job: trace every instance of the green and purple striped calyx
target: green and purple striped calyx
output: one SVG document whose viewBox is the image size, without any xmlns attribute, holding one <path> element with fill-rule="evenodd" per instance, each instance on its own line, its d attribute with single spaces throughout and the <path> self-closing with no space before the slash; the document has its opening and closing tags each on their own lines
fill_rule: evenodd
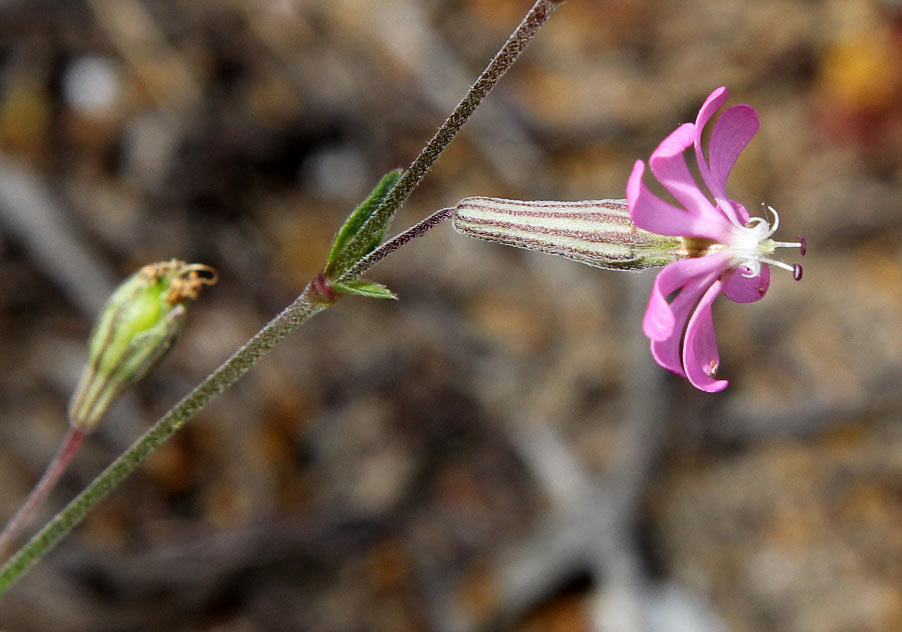
<svg viewBox="0 0 902 632">
<path fill-rule="evenodd" d="M 570 202 L 550 201 L 522 201 L 485 197 L 471 197 L 461 201 L 453 211 L 452 226 L 459 232 L 476 238 L 540 252 L 559 255 L 594 267 L 616 270 L 638 270 L 663 266 L 679 258 L 680 240 L 674 237 L 660 235 L 638 228 L 631 220 L 626 200 L 595 200 Z"/>
</svg>

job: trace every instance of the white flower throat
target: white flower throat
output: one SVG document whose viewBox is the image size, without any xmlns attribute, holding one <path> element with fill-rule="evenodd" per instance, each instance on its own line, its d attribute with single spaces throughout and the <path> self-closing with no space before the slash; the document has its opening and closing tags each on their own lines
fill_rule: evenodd
<svg viewBox="0 0 902 632">
<path fill-rule="evenodd" d="M 773 207 L 762 204 L 774 217 L 773 226 L 763 217 L 752 217 L 745 226 L 733 225 L 729 244 L 711 244 L 700 253 L 684 238 L 684 242 L 692 256 L 726 250 L 732 255 L 731 262 L 734 267 L 745 266 L 749 270 L 742 275 L 751 278 L 760 275 L 762 264 L 772 265 L 786 270 L 792 273 L 795 280 L 801 280 L 803 267 L 799 264 L 788 264 L 772 257 L 777 248 L 799 248 L 801 256 L 806 254 L 807 243 L 804 237 L 799 237 L 797 242 L 787 242 L 777 241 L 771 238 L 779 226 L 779 215 Z M 691 240 L 696 243 L 701 240 Z"/>
<path fill-rule="evenodd" d="M 759 276 L 762 262 L 790 271 L 796 281 L 802 278 L 802 266 L 798 264 L 789 264 L 771 257 L 778 248 L 799 248 L 801 255 L 805 255 L 807 246 L 806 238 L 800 237 L 798 242 L 784 242 L 771 239 L 772 235 L 779 229 L 779 215 L 773 207 L 761 203 L 763 207 L 773 215 L 774 221 L 772 226 L 763 217 L 755 217 L 750 219 L 746 226 L 733 229 L 733 239 L 728 249 L 734 254 L 734 262 L 749 268 L 749 272 L 743 275 L 747 277 Z"/>
</svg>

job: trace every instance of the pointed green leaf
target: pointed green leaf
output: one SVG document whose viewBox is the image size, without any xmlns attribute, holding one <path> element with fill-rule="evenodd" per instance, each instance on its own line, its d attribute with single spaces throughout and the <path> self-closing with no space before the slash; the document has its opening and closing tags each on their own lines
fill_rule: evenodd
<svg viewBox="0 0 902 632">
<path fill-rule="evenodd" d="M 354 294 L 371 298 L 382 299 L 397 299 L 397 295 L 383 285 L 373 282 L 360 280 L 343 283 L 333 283 L 331 287 L 336 292 L 347 294 Z"/>
<path fill-rule="evenodd" d="M 383 239 L 388 226 L 383 227 L 379 233 L 365 243 L 360 242 L 357 237 L 361 228 L 371 216 L 380 206 L 397 183 L 401 175 L 401 169 L 395 169 L 386 174 L 380 181 L 369 195 L 349 216 L 337 234 L 327 259 L 324 269 L 327 278 L 333 279 L 340 276 L 355 263 L 375 249 Z"/>
</svg>

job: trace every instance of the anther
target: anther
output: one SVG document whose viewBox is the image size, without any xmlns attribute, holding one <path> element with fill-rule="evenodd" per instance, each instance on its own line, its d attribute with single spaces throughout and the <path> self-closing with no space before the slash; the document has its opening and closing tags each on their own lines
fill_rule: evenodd
<svg viewBox="0 0 902 632">
<path fill-rule="evenodd" d="M 793 279 L 797 281 L 801 280 L 803 272 L 802 266 L 799 264 L 793 264 L 792 268 L 793 270 Z"/>
<path fill-rule="evenodd" d="M 804 256 L 806 254 L 807 246 L 807 241 L 805 237 L 800 236 L 796 238 L 799 240 L 800 248 L 800 255 Z"/>
</svg>

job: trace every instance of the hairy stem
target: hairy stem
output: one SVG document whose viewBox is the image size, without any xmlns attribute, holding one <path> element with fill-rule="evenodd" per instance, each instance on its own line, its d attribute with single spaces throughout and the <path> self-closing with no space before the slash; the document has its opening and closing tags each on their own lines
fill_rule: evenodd
<svg viewBox="0 0 902 632">
<path fill-rule="evenodd" d="M 24 546 L 0 568 L 0 594 L 4 593 L 33 565 L 47 553 L 84 518 L 87 513 L 133 471 L 155 450 L 207 404 L 246 373 L 259 359 L 311 317 L 332 305 L 337 298 L 323 293 L 315 282 L 311 282 L 296 299 L 161 418 L 46 525 Z M 529 41 L 564 0 L 537 0 L 522 22 L 405 173 L 386 200 L 361 229 L 360 233 L 375 236 L 400 207 L 486 95 L 518 57 Z M 362 274 L 385 256 L 416 236 L 450 216 L 448 208 L 419 223 L 420 232 L 416 233 L 416 226 L 388 242 L 360 262 L 352 262 L 351 270 L 345 277 Z"/>
<path fill-rule="evenodd" d="M 440 223 L 451 218 L 454 208 L 450 207 L 437 211 L 423 220 L 386 242 L 362 259 L 349 271 L 340 280 L 357 278 L 374 265 L 387 256 L 413 239 L 422 235 Z"/>
<path fill-rule="evenodd" d="M 514 63 L 534 35 L 541 29 L 557 8 L 564 4 L 565 0 L 537 0 L 516 29 L 483 71 L 455 108 L 415 159 L 404 172 L 393 190 L 363 226 L 358 234 L 362 241 L 368 240 L 378 233 L 381 227 L 388 226 L 396 213 L 485 97 Z"/>
</svg>

